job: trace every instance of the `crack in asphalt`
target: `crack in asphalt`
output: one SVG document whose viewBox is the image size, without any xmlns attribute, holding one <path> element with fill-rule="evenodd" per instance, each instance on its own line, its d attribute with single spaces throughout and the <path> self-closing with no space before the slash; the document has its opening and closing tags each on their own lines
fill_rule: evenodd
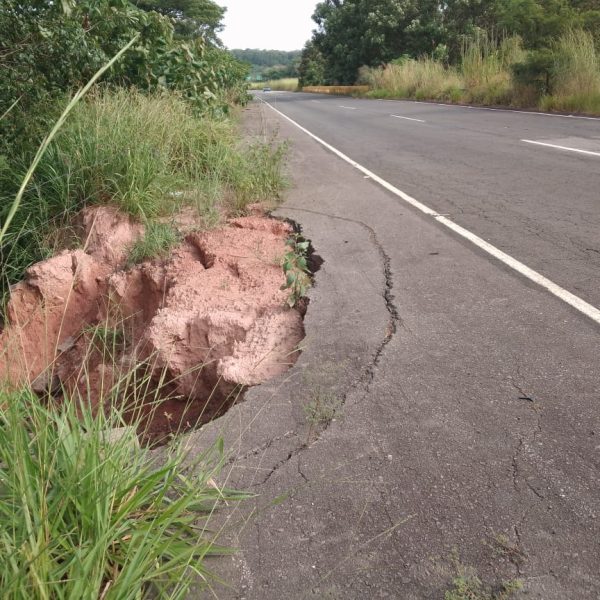
<svg viewBox="0 0 600 600">
<path fill-rule="evenodd" d="M 302 445 L 288 453 L 287 457 L 281 460 L 273 466 L 269 472 L 265 477 L 258 485 L 262 485 L 266 484 L 276 471 L 287 463 L 300 451 L 306 446 Z"/>
<path fill-rule="evenodd" d="M 292 207 L 286 207 L 286 210 L 309 213 L 328 218 L 340 220 L 358 225 L 367 230 L 370 240 L 376 249 L 382 262 L 384 281 L 384 287 L 382 294 L 389 317 L 383 340 L 378 346 L 372 359 L 368 364 L 360 378 L 340 397 L 340 408 L 343 407 L 349 394 L 364 384 L 362 399 L 367 395 L 375 376 L 376 368 L 385 349 L 397 331 L 398 325 L 404 326 L 394 301 L 393 288 L 393 276 L 391 268 L 391 260 L 379 240 L 375 231 L 372 227 L 361 221 L 311 210 Z M 288 453 L 287 457 L 276 463 L 262 481 L 256 485 L 260 486 L 265 485 L 275 473 L 295 456 L 302 452 L 309 445 L 307 441 Z M 247 455 L 252 455 L 267 449 L 278 439 L 270 440 L 254 451 L 250 451 Z M 317 439 L 327 430 L 331 422 L 329 422 L 317 433 Z M 309 481 L 298 466 L 299 474 L 308 483 Z"/>
<path fill-rule="evenodd" d="M 275 443 L 284 439 L 286 439 L 295 435 L 295 431 L 288 431 L 276 437 L 270 439 L 259 446 L 256 447 L 249 450 L 242 455 L 232 456 L 229 458 L 226 464 L 230 465 L 236 461 L 240 460 L 244 460 L 253 456 L 255 456 L 264 451 L 268 449 Z"/>
</svg>

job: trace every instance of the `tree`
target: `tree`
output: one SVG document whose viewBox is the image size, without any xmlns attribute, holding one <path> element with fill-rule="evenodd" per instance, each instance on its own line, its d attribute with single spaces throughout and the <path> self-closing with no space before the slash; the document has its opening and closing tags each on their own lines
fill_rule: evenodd
<svg viewBox="0 0 600 600">
<path fill-rule="evenodd" d="M 313 40 L 325 58 L 325 78 L 331 83 L 354 83 L 360 66 L 375 66 L 405 54 L 415 56 L 432 53 L 444 40 L 440 8 L 437 0 L 344 0 L 327 0 L 317 5 L 313 18 L 318 27 Z"/>
<path fill-rule="evenodd" d="M 300 63 L 298 70 L 299 74 L 299 87 L 319 85 L 323 84 L 325 77 L 325 61 L 320 51 L 313 41 L 308 41 L 305 46 L 302 52 Z"/>
<path fill-rule="evenodd" d="M 219 6 L 211 0 L 134 0 L 134 4 L 146 11 L 155 11 L 170 18 L 174 24 L 176 36 L 183 38 L 201 37 L 220 46 L 217 34 L 224 28 L 222 22 L 226 9 Z"/>
</svg>

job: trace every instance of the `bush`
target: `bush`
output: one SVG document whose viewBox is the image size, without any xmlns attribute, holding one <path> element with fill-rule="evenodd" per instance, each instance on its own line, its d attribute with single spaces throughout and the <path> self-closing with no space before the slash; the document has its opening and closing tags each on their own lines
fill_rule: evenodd
<svg viewBox="0 0 600 600">
<path fill-rule="evenodd" d="M 35 0 L 25 3 L 19 0 L 2 0 L 0 7 L 0 116 L 17 100 L 19 107 L 0 123 L 0 154 L 11 154 L 37 145 L 47 130 L 47 115 L 52 122 L 54 104 L 58 98 L 82 86 L 103 65 L 132 39 L 137 36 L 136 43 L 105 76 L 104 82 L 116 86 L 134 86 L 149 92 L 160 90 L 176 91 L 189 100 L 198 112 L 226 112 L 229 100 L 244 100 L 245 78 L 248 69 L 226 51 L 206 44 L 201 37 L 185 42 L 175 37 L 171 19 L 139 8 L 127 0 L 63 0 L 59 2 L 48 0 Z"/>
<path fill-rule="evenodd" d="M 555 57 L 553 52 L 549 49 L 540 49 L 542 50 L 532 51 L 527 54 L 525 60 L 511 65 L 514 80 L 517 85 L 524 86 L 530 86 L 536 89 L 538 96 L 545 95 L 551 93 L 552 80 L 555 69 Z"/>
</svg>

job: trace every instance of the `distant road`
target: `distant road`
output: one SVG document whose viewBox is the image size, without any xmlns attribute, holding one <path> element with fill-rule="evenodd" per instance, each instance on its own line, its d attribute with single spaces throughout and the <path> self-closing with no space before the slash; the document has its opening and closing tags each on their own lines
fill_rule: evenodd
<svg viewBox="0 0 600 600">
<path fill-rule="evenodd" d="M 600 118 L 573 117 L 403 101 L 368 100 L 299 93 L 272 92 L 256 94 L 309 131 L 415 199 L 476 235 L 596 308 L 600 308 Z"/>
</svg>

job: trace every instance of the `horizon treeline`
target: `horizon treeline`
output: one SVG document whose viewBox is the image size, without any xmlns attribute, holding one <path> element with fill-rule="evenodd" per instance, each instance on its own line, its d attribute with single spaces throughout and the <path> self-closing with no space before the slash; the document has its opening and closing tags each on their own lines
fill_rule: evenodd
<svg viewBox="0 0 600 600">
<path fill-rule="evenodd" d="M 503 39 L 518 36 L 526 53 L 524 63 L 539 70 L 548 62 L 548 52 L 566 32 L 575 30 L 588 32 L 594 39 L 597 49 L 600 44 L 600 1 L 594 0 L 445 0 L 329 0 L 317 3 L 313 18 L 317 26 L 312 37 L 304 48 L 299 69 L 302 85 L 331 84 L 355 84 L 361 67 L 379 67 L 398 59 L 413 59 L 427 57 L 447 66 L 461 64 L 465 47 L 482 36 L 501 44 Z"/>
</svg>

